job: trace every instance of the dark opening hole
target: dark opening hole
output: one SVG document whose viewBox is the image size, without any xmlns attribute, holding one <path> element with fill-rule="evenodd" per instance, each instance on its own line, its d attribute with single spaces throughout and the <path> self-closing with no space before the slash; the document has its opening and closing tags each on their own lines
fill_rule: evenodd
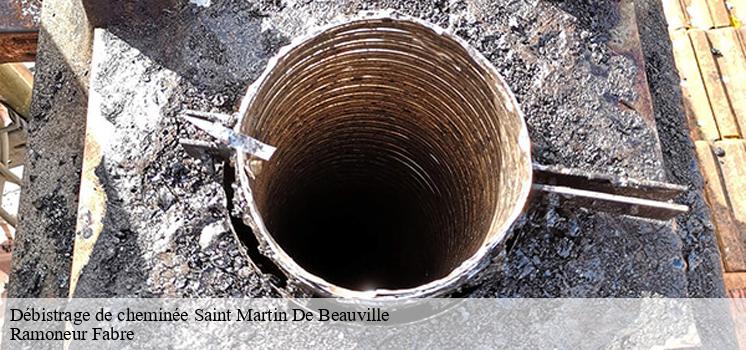
<svg viewBox="0 0 746 350">
<path fill-rule="evenodd" d="M 419 200 L 409 193 L 395 190 L 372 183 L 353 186 L 342 184 L 307 189 L 289 198 L 286 206 L 277 210 L 276 214 L 290 219 L 277 224 L 274 228 L 279 234 L 278 241 L 295 259 L 301 266 L 335 284 L 358 290 L 367 290 L 375 288 L 400 288 L 413 287 L 430 281 L 432 277 L 443 272 L 430 235 L 432 231 L 431 219 L 423 209 Z"/>
</svg>

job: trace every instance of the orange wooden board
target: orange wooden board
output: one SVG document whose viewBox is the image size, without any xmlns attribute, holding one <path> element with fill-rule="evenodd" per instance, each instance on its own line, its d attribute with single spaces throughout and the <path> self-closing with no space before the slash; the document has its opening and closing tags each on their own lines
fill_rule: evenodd
<svg viewBox="0 0 746 350">
<path fill-rule="evenodd" d="M 742 51 L 746 56 L 746 27 L 741 27 L 741 28 L 737 30 L 737 32 L 739 39 L 740 44 L 741 44 Z M 743 25 L 746 25 L 746 23 L 743 23 Z"/>
<path fill-rule="evenodd" d="M 724 0 L 706 0 L 710 14 L 714 27 L 725 27 L 730 26 L 731 22 L 730 15 L 728 11 Z"/>
<path fill-rule="evenodd" d="M 743 232 L 734 218 L 727 194 L 724 188 L 719 169 L 720 165 L 709 144 L 705 141 L 696 141 L 695 146 L 700 168 L 705 181 L 705 190 L 708 202 L 717 231 L 716 233 L 724 266 L 727 271 L 746 271 L 746 243 Z"/>
<path fill-rule="evenodd" d="M 720 135 L 723 138 L 736 138 L 740 136 L 738 127 L 727 96 L 726 91 L 721 79 L 719 70 L 715 60 L 712 48 L 704 31 L 698 30 L 690 30 L 688 33 L 692 42 L 711 107 L 714 113 Z"/>
<path fill-rule="evenodd" d="M 714 27 L 713 21 L 710 16 L 709 9 L 707 3 L 708 0 L 683 0 L 681 5 L 685 6 L 685 10 L 688 17 L 690 25 L 693 27 L 701 29 L 708 29 Z"/>
<path fill-rule="evenodd" d="M 676 66 L 680 76 L 681 82 L 681 86 L 687 117 L 689 119 L 693 137 L 696 140 L 709 140 L 713 141 L 721 138 L 710 105 L 691 42 L 685 30 L 676 30 L 670 32 L 673 50 Z"/>
<path fill-rule="evenodd" d="M 679 0 L 662 0 L 663 9 L 666 20 L 668 25 L 670 29 L 674 29 L 685 28 L 689 27 L 688 19 L 684 10 Z"/>
<path fill-rule="evenodd" d="M 729 292 L 729 297 L 737 297 L 746 298 L 746 272 L 732 272 L 724 274 L 724 280 L 726 288 Z M 742 311 L 746 312 L 746 310 Z"/>
<path fill-rule="evenodd" d="M 706 35 L 712 47 L 718 54 L 714 56 L 717 65 L 721 76 L 721 81 L 725 88 L 727 97 L 734 115 L 742 134 L 746 129 L 746 58 L 741 48 L 736 30 L 732 28 L 721 28 L 707 31 Z"/>
<path fill-rule="evenodd" d="M 721 147 L 725 153 L 723 157 L 720 157 L 720 166 L 724 183 L 736 221 L 746 225 L 746 141 L 742 140 L 725 140 L 715 143 L 715 147 Z"/>
</svg>

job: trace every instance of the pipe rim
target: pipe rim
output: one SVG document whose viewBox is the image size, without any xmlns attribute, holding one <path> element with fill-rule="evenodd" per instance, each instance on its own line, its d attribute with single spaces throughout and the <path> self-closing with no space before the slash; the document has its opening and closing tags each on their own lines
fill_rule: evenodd
<svg viewBox="0 0 746 350">
<path fill-rule="evenodd" d="M 247 223 L 252 229 L 260 245 L 260 251 L 269 252 L 269 257 L 286 275 L 290 284 L 296 283 L 309 288 L 323 297 L 337 297 L 367 301 L 379 301 L 391 299 L 427 297 L 436 297 L 456 288 L 475 276 L 488 264 L 493 250 L 504 241 L 512 225 L 523 212 L 529 196 L 532 182 L 532 162 L 530 142 L 524 114 L 515 96 L 504 79 L 488 59 L 464 40 L 444 28 L 429 22 L 391 10 L 379 11 L 365 11 L 353 16 L 341 16 L 325 25 L 316 27 L 305 34 L 297 37 L 289 44 L 281 48 L 268 62 L 262 73 L 249 87 L 239 109 L 235 130 L 239 133 L 258 90 L 263 84 L 280 59 L 294 49 L 326 31 L 356 21 L 386 20 L 411 22 L 424 27 L 459 44 L 479 66 L 489 73 L 497 84 L 496 88 L 505 100 L 505 104 L 517 117 L 519 125 L 518 138 L 518 147 L 521 155 L 518 166 L 526 175 L 520 186 L 519 194 L 506 220 L 487 234 L 486 242 L 472 255 L 445 276 L 415 287 L 398 289 L 378 289 L 366 291 L 350 289 L 333 284 L 301 267 L 276 241 L 266 227 L 253 197 L 249 176 L 243 166 L 251 160 L 242 151 L 236 154 L 236 171 L 238 176 L 240 191 L 245 199 L 245 204 L 248 209 Z"/>
</svg>

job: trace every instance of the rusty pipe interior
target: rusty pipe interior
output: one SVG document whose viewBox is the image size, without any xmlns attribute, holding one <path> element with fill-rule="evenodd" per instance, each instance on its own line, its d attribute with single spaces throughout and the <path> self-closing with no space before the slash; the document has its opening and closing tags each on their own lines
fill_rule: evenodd
<svg viewBox="0 0 746 350">
<path fill-rule="evenodd" d="M 255 221 L 261 222 L 258 235 L 277 244 L 281 264 L 334 286 L 359 291 L 377 289 L 406 290 L 451 277 L 464 262 L 478 260 L 481 249 L 502 239 L 508 226 L 524 205 L 531 179 L 528 139 L 522 115 L 510 91 L 485 59 L 458 39 L 430 25 L 412 19 L 372 18 L 349 21 L 323 30 L 283 51 L 252 88 L 250 101 L 239 125 L 242 132 L 279 148 L 272 159 L 252 169 L 244 158 L 251 204 L 255 206 Z"/>
</svg>

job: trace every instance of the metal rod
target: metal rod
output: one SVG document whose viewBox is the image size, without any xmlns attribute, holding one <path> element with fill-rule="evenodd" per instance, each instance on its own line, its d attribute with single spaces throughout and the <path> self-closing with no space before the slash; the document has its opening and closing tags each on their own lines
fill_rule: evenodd
<svg viewBox="0 0 746 350">
<path fill-rule="evenodd" d="M 534 182 L 542 184 L 562 186 L 585 190 L 657 200 L 670 200 L 677 196 L 686 190 L 686 186 L 648 180 L 641 180 L 615 176 L 610 174 L 591 172 L 575 169 L 556 166 L 549 166 L 533 163 L 534 175 Z"/>
<path fill-rule="evenodd" d="M 668 220 L 678 215 L 688 212 L 688 207 L 684 205 L 653 200 L 585 190 L 561 186 L 534 184 L 531 188 L 543 194 L 557 194 L 563 200 L 563 204 L 611 213 L 660 220 Z"/>
<path fill-rule="evenodd" d="M 533 190 L 546 194 L 558 194 L 564 199 L 564 204 L 618 214 L 661 220 L 666 220 L 689 211 L 687 206 L 667 202 L 685 191 L 688 187 L 679 185 L 655 181 L 634 179 L 612 175 L 555 166 L 546 166 L 538 164 L 533 164 L 534 174 L 534 181 Z"/>
<path fill-rule="evenodd" d="M 249 136 L 237 132 L 225 126 L 222 122 L 213 120 L 213 118 L 224 119 L 229 116 L 213 113 L 209 113 L 190 110 L 186 110 L 181 113 L 181 118 L 189 122 L 205 132 L 223 144 L 238 151 L 246 153 L 250 155 L 266 161 L 270 159 L 276 150 L 276 148 Z"/>
</svg>

